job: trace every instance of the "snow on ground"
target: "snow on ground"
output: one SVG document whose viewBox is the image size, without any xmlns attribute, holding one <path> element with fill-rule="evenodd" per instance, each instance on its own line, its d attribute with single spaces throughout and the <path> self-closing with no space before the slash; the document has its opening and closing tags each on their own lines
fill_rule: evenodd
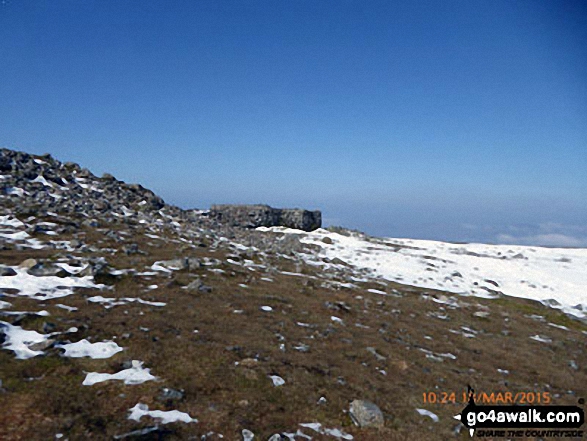
<svg viewBox="0 0 587 441">
<path fill-rule="evenodd" d="M 386 238 L 382 239 L 370 238 L 357 234 L 348 236 L 321 229 L 308 233 L 303 231 L 279 227 L 266 228 L 260 226 L 259 231 L 300 235 L 300 240 L 304 243 L 321 246 L 318 258 L 308 254 L 302 254 L 309 264 L 332 265 L 323 262 L 321 258 L 338 259 L 359 269 L 366 270 L 373 276 L 408 285 L 488 298 L 494 297 L 500 293 L 510 296 L 536 300 L 570 314 L 583 318 L 587 316 L 587 249 L 551 248 L 509 245 L 457 244 L 436 241 Z"/>
<path fill-rule="evenodd" d="M 285 380 L 281 377 L 276 375 L 270 375 L 269 377 L 272 381 L 274 386 L 277 387 L 281 386 L 285 384 Z"/>
<path fill-rule="evenodd" d="M 124 381 L 124 384 L 131 385 L 140 384 L 157 378 L 150 374 L 150 369 L 144 368 L 142 367 L 143 363 L 137 360 L 132 360 L 132 367 L 121 371 L 115 374 L 99 373 L 92 372 L 88 373 L 82 384 L 88 386 L 94 385 L 94 384 L 111 380 L 119 380 Z"/>
<path fill-rule="evenodd" d="M 26 227 L 24 223 L 18 219 L 10 215 L 3 215 L 1 216 L 0 217 L 0 226 L 16 228 Z"/>
<path fill-rule="evenodd" d="M 0 321 L 0 329 L 5 336 L 5 342 L 2 346 L 2 348 L 14 351 L 17 359 L 28 359 L 43 354 L 43 350 L 34 350 L 29 347 L 43 342 L 50 336 L 45 334 L 41 334 L 35 331 L 25 330 L 19 326 L 15 326 L 5 322 Z"/>
<path fill-rule="evenodd" d="M 86 338 L 77 342 L 59 345 L 55 345 L 65 350 L 63 356 L 75 358 L 85 357 L 89 357 L 93 359 L 100 359 L 109 358 L 115 354 L 124 350 L 113 341 L 90 343 Z"/>
<path fill-rule="evenodd" d="M 351 435 L 346 433 L 339 429 L 332 429 L 324 428 L 321 423 L 301 423 L 300 426 L 310 429 L 320 434 L 332 436 L 339 439 L 349 440 L 353 440 L 355 438 Z"/>
<path fill-rule="evenodd" d="M 95 284 L 91 276 L 83 277 L 65 277 L 49 276 L 39 277 L 28 274 L 26 269 L 17 267 L 11 267 L 17 274 L 13 276 L 0 277 L 0 289 L 15 289 L 19 291 L 17 295 L 33 298 L 39 300 L 45 300 L 63 297 L 73 294 L 73 288 L 83 287 L 100 289 L 105 286 Z"/>
<path fill-rule="evenodd" d="M 128 410 L 132 413 L 127 418 L 139 422 L 143 416 L 148 416 L 154 418 L 159 419 L 161 424 L 166 424 L 174 422 L 183 422 L 188 423 L 197 422 L 197 419 L 191 417 L 186 413 L 175 410 L 169 411 L 163 411 L 157 410 L 149 411 L 147 404 L 138 403 L 132 408 Z"/>
<path fill-rule="evenodd" d="M 101 296 L 94 296 L 87 299 L 89 302 L 96 303 L 104 303 L 106 310 L 115 306 L 124 305 L 135 302 L 151 306 L 163 307 L 167 304 L 163 302 L 153 302 L 144 300 L 140 298 L 126 298 L 128 297 L 120 298 L 108 298 Z"/>
<path fill-rule="evenodd" d="M 417 408 L 416 410 L 420 415 L 425 416 L 426 416 L 432 419 L 433 422 L 437 422 L 439 421 L 439 417 L 434 413 L 430 411 L 425 409 Z"/>
</svg>

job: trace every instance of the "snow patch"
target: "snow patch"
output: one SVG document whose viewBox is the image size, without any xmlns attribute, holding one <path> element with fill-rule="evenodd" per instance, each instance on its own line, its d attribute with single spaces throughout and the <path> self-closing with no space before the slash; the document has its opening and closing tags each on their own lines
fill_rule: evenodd
<svg viewBox="0 0 587 441">
<path fill-rule="evenodd" d="M 124 382 L 124 384 L 131 385 L 140 384 L 157 378 L 150 374 L 150 370 L 142 367 L 143 363 L 137 360 L 132 360 L 132 367 L 121 371 L 115 374 L 99 373 L 92 372 L 88 373 L 82 384 L 86 386 L 90 386 L 99 383 L 111 380 L 120 380 Z"/>
<path fill-rule="evenodd" d="M 4 333 L 5 337 L 5 342 L 2 346 L 2 348 L 14 351 L 17 359 L 28 359 L 43 354 L 43 351 L 29 349 L 32 345 L 43 342 L 48 339 L 49 335 L 41 334 L 35 331 L 25 330 L 21 327 L 12 325 L 8 323 L 0 321 L 0 332 Z"/>
<path fill-rule="evenodd" d="M 161 424 L 166 424 L 176 422 L 193 423 L 197 422 L 197 419 L 190 417 L 189 414 L 175 410 L 170 411 L 150 410 L 146 404 L 138 403 L 132 408 L 128 410 L 132 413 L 127 418 L 139 422 L 143 416 L 150 416 L 148 417 L 159 419 Z"/>
<path fill-rule="evenodd" d="M 124 350 L 114 342 L 110 341 L 91 343 L 88 340 L 84 339 L 77 342 L 55 346 L 65 350 L 64 356 L 74 358 L 89 357 L 93 359 L 102 359 L 109 358 L 119 352 Z"/>
<path fill-rule="evenodd" d="M 430 411 L 429 410 L 417 408 L 416 410 L 420 415 L 429 417 L 431 418 L 433 422 L 437 423 L 439 421 L 439 417 L 437 415 Z"/>
<path fill-rule="evenodd" d="M 331 260 L 336 258 L 370 275 L 403 284 L 467 295 L 472 295 L 485 298 L 496 298 L 501 294 L 540 301 L 549 306 L 579 317 L 587 317 L 587 249 L 548 248 L 527 246 L 475 244 L 457 244 L 435 241 L 385 238 L 379 239 L 353 233 L 348 236 L 321 229 L 309 232 L 278 227 L 267 228 L 259 227 L 257 231 L 299 235 L 302 243 L 318 245 L 321 249 L 317 256 L 306 254 L 300 254 L 309 264 L 325 266 L 324 259 Z M 328 237 L 332 243 L 328 245 L 322 241 Z"/>
</svg>

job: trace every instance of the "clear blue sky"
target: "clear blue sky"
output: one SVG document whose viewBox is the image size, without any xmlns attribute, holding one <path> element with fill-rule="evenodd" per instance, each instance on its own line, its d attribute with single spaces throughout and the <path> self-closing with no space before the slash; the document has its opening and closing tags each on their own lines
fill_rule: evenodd
<svg viewBox="0 0 587 441">
<path fill-rule="evenodd" d="M 390 1 L 243 0 L 239 1 L 7 0 L 0 1 L 0 146 L 37 153 L 49 152 L 59 159 L 79 162 L 98 174 L 107 171 L 128 182 L 140 182 L 177 206 L 205 208 L 212 203 L 261 203 L 322 209 L 327 223 L 344 225 L 380 235 L 449 240 L 587 245 L 587 2 L 580 0 L 532 1 Z"/>
</svg>

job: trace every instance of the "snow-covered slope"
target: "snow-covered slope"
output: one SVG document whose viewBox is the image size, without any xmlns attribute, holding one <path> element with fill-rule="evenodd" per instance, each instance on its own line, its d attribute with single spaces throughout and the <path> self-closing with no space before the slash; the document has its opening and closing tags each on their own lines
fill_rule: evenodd
<svg viewBox="0 0 587 441">
<path fill-rule="evenodd" d="M 353 233 L 348 236 L 322 229 L 309 233 L 297 230 L 276 227 L 258 229 L 263 231 L 302 235 L 301 242 L 320 246 L 319 261 L 309 253 L 306 258 L 309 262 L 321 263 L 323 258 L 338 259 L 359 269 L 368 270 L 371 274 L 394 282 L 467 295 L 494 297 L 500 293 L 511 296 L 537 300 L 570 314 L 583 318 L 587 315 L 587 249 L 548 248 L 527 246 L 472 244 L 456 244 L 436 241 L 386 238 L 379 239 Z"/>
</svg>

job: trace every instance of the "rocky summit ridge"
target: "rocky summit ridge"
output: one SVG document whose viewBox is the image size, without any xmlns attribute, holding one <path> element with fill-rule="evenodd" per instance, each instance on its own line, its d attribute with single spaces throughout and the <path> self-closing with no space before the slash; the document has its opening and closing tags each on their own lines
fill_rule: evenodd
<svg viewBox="0 0 587 441">
<path fill-rule="evenodd" d="M 478 404 L 515 404 L 488 402 L 509 393 L 518 399 L 574 405 L 587 394 L 587 324 L 583 304 L 563 309 L 553 301 L 541 302 L 507 296 L 510 291 L 543 293 L 546 300 L 558 298 L 564 289 L 573 298 L 582 286 L 587 255 L 583 250 L 541 250 L 528 247 L 504 247 L 377 238 L 342 228 L 319 228 L 319 213 L 275 210 L 268 206 L 218 207 L 208 210 L 186 210 L 170 205 L 140 185 L 124 183 L 109 175 L 98 177 L 76 164 L 60 162 L 48 155 L 33 155 L 2 148 L 0 160 L 0 440 L 212 440 L 275 441 L 338 440 L 380 441 L 463 440 L 471 437 L 454 418 L 466 405 L 468 384 L 479 394 Z M 530 268 L 527 278 L 509 277 Z M 546 267 L 551 280 L 540 284 Z"/>
<path fill-rule="evenodd" d="M 191 234 L 207 236 L 238 238 L 248 244 L 267 242 L 267 238 L 248 229 L 258 226 L 286 226 L 308 231 L 321 227 L 321 212 L 296 209 L 274 209 L 265 205 L 250 206 L 244 205 L 216 205 L 210 210 L 184 209 L 165 203 L 163 199 L 142 185 L 126 183 L 107 173 L 99 177 L 74 162 L 61 162 L 48 154 L 38 155 L 2 148 L 0 152 L 0 195 L 2 199 L 0 213 L 22 216 L 33 215 L 39 217 L 57 215 L 67 219 L 66 225 L 61 228 L 60 232 L 73 231 L 81 225 L 93 227 L 124 224 L 129 225 L 159 223 L 168 224 L 175 228 L 192 228 Z M 293 237 L 278 243 L 285 252 L 300 248 L 297 238 Z M 270 248 L 275 246 L 275 242 L 261 244 Z"/>
<path fill-rule="evenodd" d="M 105 221 L 115 221 L 122 216 L 136 216 L 140 213 L 147 213 L 165 208 L 174 209 L 165 204 L 163 200 L 152 192 L 137 184 L 127 184 L 118 180 L 108 173 L 99 178 L 88 170 L 72 162 L 63 163 L 47 155 L 37 156 L 7 149 L 0 149 L 0 172 L 3 176 L 0 186 L 0 194 L 7 196 L 15 196 L 19 203 L 15 205 L 15 214 L 24 213 L 34 210 L 38 213 L 50 211 L 65 215 L 82 213 L 87 217 L 98 216 Z"/>
</svg>

